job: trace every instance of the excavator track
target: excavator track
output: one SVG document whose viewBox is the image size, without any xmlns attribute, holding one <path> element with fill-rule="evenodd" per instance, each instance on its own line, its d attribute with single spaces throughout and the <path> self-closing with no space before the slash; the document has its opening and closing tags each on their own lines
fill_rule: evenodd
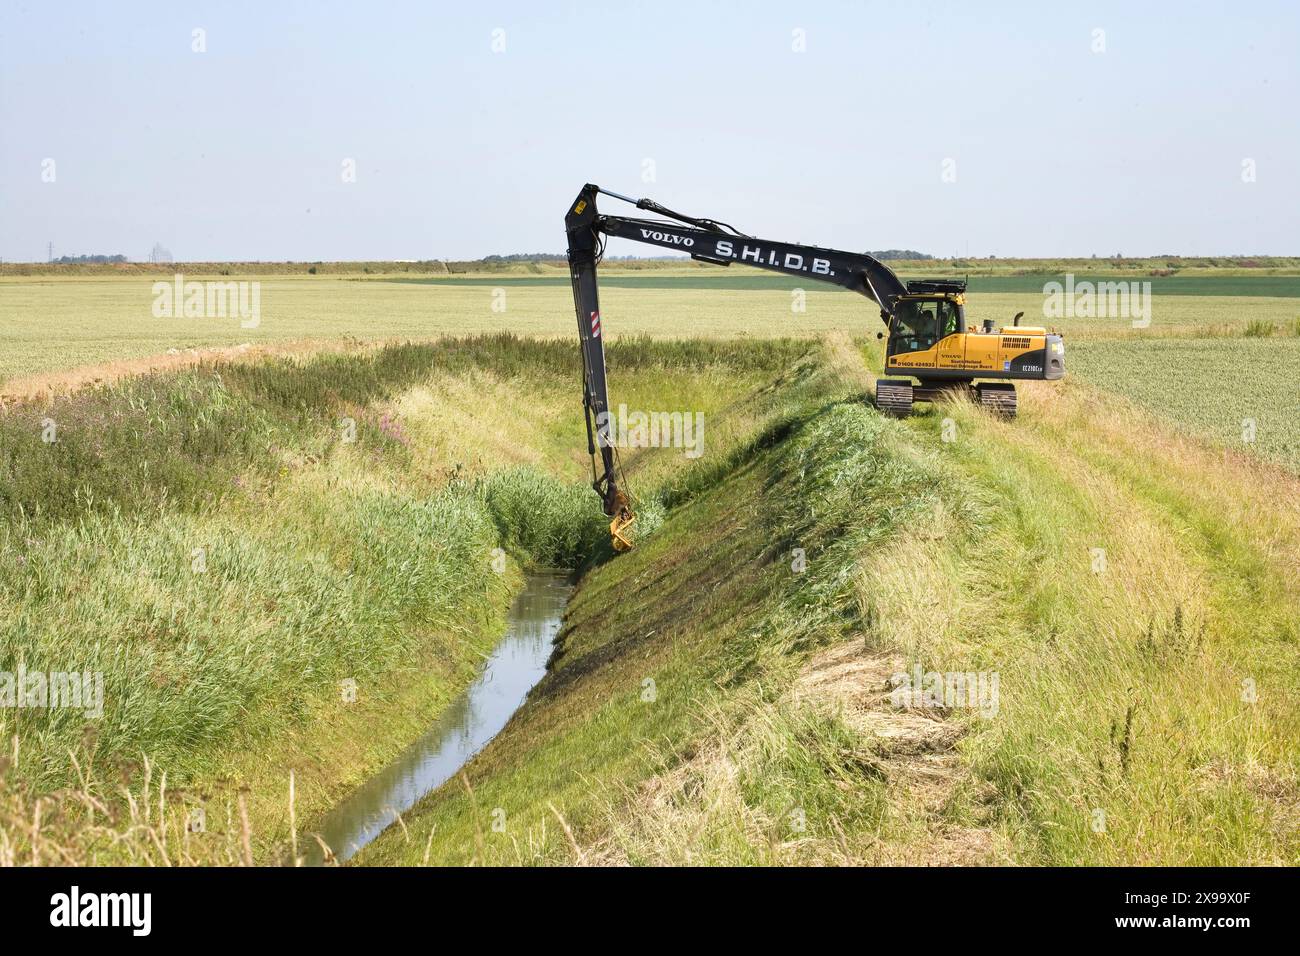
<svg viewBox="0 0 1300 956">
<path fill-rule="evenodd" d="M 876 408 L 883 413 L 898 417 L 908 417 L 912 412 L 914 395 L 912 382 L 904 380 L 891 380 L 883 379 L 876 382 Z"/>
<path fill-rule="evenodd" d="M 980 406 L 1002 417 L 1011 418 L 1017 417 L 1017 397 L 1014 385 L 1007 383 L 980 383 L 975 385 L 973 389 L 976 400 Z"/>
</svg>

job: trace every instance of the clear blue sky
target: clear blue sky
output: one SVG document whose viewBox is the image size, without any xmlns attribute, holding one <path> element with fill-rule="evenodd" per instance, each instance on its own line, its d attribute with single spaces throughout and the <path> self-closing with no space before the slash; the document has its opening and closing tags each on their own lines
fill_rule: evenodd
<svg viewBox="0 0 1300 956">
<path fill-rule="evenodd" d="M 1300 254 L 1300 5 L 1293 2 L 1070 3 L 900 3 L 591 3 L 104 3 L 6 0 L 0 27 L 0 257 L 43 261 L 49 240 L 58 254 L 119 253 L 141 259 L 160 241 L 180 260 L 468 258 L 494 253 L 562 250 L 564 206 L 587 180 L 727 222 L 761 236 L 853 249 L 914 248 L 940 255 Z M 206 30 L 206 53 L 191 50 L 193 29 Z M 356 182 L 342 182 L 343 160 L 355 160 Z M 614 254 L 654 253 L 624 240 Z M 1246 159 L 1255 161 L 1255 182 L 1241 181 Z M 944 160 L 955 161 L 956 182 L 944 182 Z M 45 159 L 54 159 L 54 182 L 42 181 Z M 807 38 L 804 53 L 792 50 L 796 28 Z M 643 182 L 645 160 L 653 160 L 656 182 Z M 505 51 L 491 49 L 497 29 L 504 30 Z M 1097 29 L 1104 30 L 1105 52 L 1093 52 Z"/>
</svg>

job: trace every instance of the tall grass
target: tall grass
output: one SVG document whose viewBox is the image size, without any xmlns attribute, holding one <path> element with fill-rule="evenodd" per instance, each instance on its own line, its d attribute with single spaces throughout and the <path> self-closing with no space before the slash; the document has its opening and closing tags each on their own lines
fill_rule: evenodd
<svg viewBox="0 0 1300 956">
<path fill-rule="evenodd" d="M 560 480 L 525 471 L 504 482 L 485 490 L 427 480 L 375 483 L 376 474 L 411 472 L 405 437 L 374 405 L 427 374 L 438 359 L 495 354 L 506 368 L 516 368 L 530 348 L 516 339 L 409 346 L 304 361 L 210 367 L 131 380 L 5 411 L 0 425 L 0 667 L 103 672 L 106 715 L 92 724 L 92 761 L 110 766 L 149 753 L 178 775 L 196 773 L 223 743 L 272 731 L 342 679 L 374 680 L 433 640 L 446 644 L 451 675 L 457 661 L 473 661 L 473 644 L 455 646 L 501 613 L 512 577 L 496 573 L 490 561 L 510 486 L 538 489 L 529 500 L 531 527 L 580 527 L 581 497 L 556 492 Z M 68 782 L 68 754 L 88 726 L 79 711 L 16 709 L 0 713 L 3 730 L 21 736 L 24 770 L 38 787 Z M 516 537 L 519 558 L 574 564 L 579 545 Z M 357 415 L 354 441 L 342 442 L 338 416 L 345 410 Z"/>
<path fill-rule="evenodd" d="M 533 468 L 518 467 L 492 474 L 482 486 L 485 502 L 503 544 L 524 562 L 558 568 L 577 568 L 609 552 L 608 520 L 602 517 L 596 497 Z"/>
<path fill-rule="evenodd" d="M 90 671 L 104 673 L 105 716 L 88 724 L 76 709 L 12 710 L 0 720 L 23 737 L 24 769 L 39 785 L 68 782 L 67 754 L 90 727 L 94 762 L 110 767 L 148 753 L 179 778 L 194 774 L 224 742 L 271 733 L 314 699 L 337 694 L 339 680 L 354 679 L 364 687 L 432 641 L 445 643 L 451 662 L 462 654 L 448 638 L 495 619 L 508 592 L 509 578 L 492 573 L 487 563 L 497 535 L 478 496 L 455 490 L 415 501 L 368 494 L 332 494 L 303 482 L 296 502 L 278 502 L 270 514 L 199 517 L 172 513 L 148 521 L 95 514 L 30 533 L 21 526 L 0 531 L 0 590 L 7 613 L 0 625 L 0 659 L 10 671 L 20 661 L 30 669 Z"/>
<path fill-rule="evenodd" d="M 562 411 L 577 423 L 580 413 L 580 368 L 576 346 L 568 341 L 529 339 L 503 334 L 449 339 L 423 344 L 401 344 L 370 351 L 205 366 L 88 388 L 41 403 L 24 403 L 0 410 L 0 516 L 63 520 L 94 511 L 147 512 L 165 508 L 192 511 L 222 504 L 243 472 L 273 476 L 290 461 L 317 460 L 339 452 L 343 417 L 355 418 L 358 442 L 383 457 L 402 459 L 403 437 L 385 426 L 379 414 L 365 411 L 434 375 L 451 376 L 486 370 L 506 380 L 550 381 L 559 369 L 573 373 L 572 404 Z M 710 366 L 735 371 L 777 370 L 807 349 L 807 344 L 778 339 L 761 343 L 656 341 L 640 337 L 614 341 L 607 350 L 612 373 L 673 368 L 687 373 Z"/>
<path fill-rule="evenodd" d="M 37 796 L 88 780 L 136 779 L 145 757 L 175 785 L 202 786 L 236 749 L 280 753 L 298 729 L 332 719 L 347 681 L 362 698 L 382 693 L 417 661 L 444 697 L 469 679 L 498 633 L 520 566 L 579 567 L 608 554 L 608 534 L 598 499 L 556 452 L 577 446 L 581 432 L 579 390 L 554 387 L 556 368 L 578 369 L 572 343 L 491 336 L 238 364 L 209 365 L 104 385 L 0 411 L 0 670 L 78 670 L 104 674 L 105 716 L 89 722 L 79 710 L 0 710 L 0 738 L 18 740 L 9 791 Z M 610 346 L 611 365 L 690 377 L 776 373 L 804 345 L 779 342 L 751 353 L 738 343 L 660 343 L 642 340 Z M 467 419 L 467 394 L 476 414 L 510 427 L 516 402 L 544 406 L 565 428 L 516 434 L 532 465 L 486 448 L 472 473 L 441 453 L 448 431 Z M 513 558 L 502 574 L 497 547 Z M 344 440 L 345 419 L 355 422 L 355 434 Z M 116 791 L 93 785 L 98 800 Z"/>
</svg>

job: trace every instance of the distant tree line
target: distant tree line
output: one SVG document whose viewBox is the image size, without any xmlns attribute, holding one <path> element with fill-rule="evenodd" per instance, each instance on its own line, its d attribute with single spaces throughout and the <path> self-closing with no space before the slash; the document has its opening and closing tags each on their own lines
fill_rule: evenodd
<svg viewBox="0 0 1300 956">
<path fill-rule="evenodd" d="M 114 255 L 100 255 L 62 256 L 51 260 L 56 264 L 109 264 L 124 263 L 128 261 L 126 256 L 121 254 Z"/>
<path fill-rule="evenodd" d="M 932 260 L 934 256 L 926 254 L 913 250 L 909 250 L 889 249 L 891 250 L 874 251 L 866 253 L 879 260 Z"/>
</svg>

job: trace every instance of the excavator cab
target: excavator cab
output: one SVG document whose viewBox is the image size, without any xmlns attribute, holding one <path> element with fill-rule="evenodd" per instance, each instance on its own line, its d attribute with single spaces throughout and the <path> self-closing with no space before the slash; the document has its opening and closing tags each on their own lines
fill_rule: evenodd
<svg viewBox="0 0 1300 956">
<path fill-rule="evenodd" d="M 900 299 L 890 326 L 888 354 L 922 352 L 931 349 L 946 336 L 966 331 L 963 299 L 959 294 L 943 293 L 910 293 Z"/>
</svg>

